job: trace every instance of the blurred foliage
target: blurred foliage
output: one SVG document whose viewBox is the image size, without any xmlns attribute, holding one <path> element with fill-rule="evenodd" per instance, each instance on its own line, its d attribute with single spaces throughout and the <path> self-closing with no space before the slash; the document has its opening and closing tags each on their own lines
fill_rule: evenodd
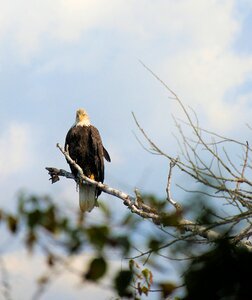
<svg viewBox="0 0 252 300">
<path fill-rule="evenodd" d="M 19 197 L 16 213 L 9 213 L 0 209 L 0 224 L 5 224 L 4 229 L 9 231 L 14 238 L 21 235 L 27 250 L 33 252 L 41 248 L 46 258 L 46 264 L 51 271 L 65 260 L 65 266 L 69 257 L 86 253 L 92 253 L 92 257 L 89 262 L 86 270 L 75 275 L 81 278 L 82 282 L 89 281 L 100 284 L 104 278 L 110 279 L 110 287 L 119 298 L 140 299 L 155 294 L 161 299 L 252 299 L 252 293 L 249 285 L 252 266 L 252 260 L 251 253 L 237 249 L 228 243 L 228 234 L 225 235 L 225 240 L 221 240 L 214 249 L 208 245 L 204 246 L 201 240 L 179 231 L 176 226 L 180 216 L 175 213 L 164 214 L 164 224 L 170 227 L 162 227 L 140 218 L 128 211 L 119 218 L 114 218 L 113 210 L 101 203 L 99 210 L 99 219 L 90 221 L 92 214 L 87 216 L 77 212 L 63 210 L 49 197 L 44 197 L 24 194 Z M 195 211 L 195 218 L 199 223 L 208 224 L 213 219 L 214 209 L 209 207 L 199 205 Z M 157 198 L 153 195 L 143 195 L 142 199 L 162 214 L 167 208 L 167 201 Z M 115 270 L 113 275 L 109 275 L 110 264 L 113 259 L 124 260 L 124 264 L 119 270 Z M 37 280 L 38 285 L 44 287 L 51 281 L 53 272 L 49 272 L 50 275 L 43 275 Z M 177 272 L 185 269 L 181 280 L 174 281 L 171 271 L 171 264 L 175 264 Z M 197 206 L 194 202 L 193 207 Z"/>
<path fill-rule="evenodd" d="M 104 276 L 107 270 L 107 264 L 106 260 L 102 257 L 100 257 L 93 259 L 90 263 L 89 268 L 86 274 L 85 275 L 85 279 L 93 281 L 96 281 Z"/>
<path fill-rule="evenodd" d="M 192 299 L 199 300 L 203 297 L 205 300 L 220 299 L 224 299 L 245 300 L 252 299 L 251 279 L 252 261 L 252 254 L 243 249 L 237 248 L 229 243 L 228 239 L 221 239 L 214 249 L 196 258 L 190 265 L 184 277 L 187 294 L 183 299 L 188 300 Z"/>
<path fill-rule="evenodd" d="M 114 284 L 115 289 L 120 297 L 132 298 L 132 291 L 130 291 L 129 287 L 132 280 L 132 272 L 129 270 L 120 270 L 114 280 Z"/>
</svg>

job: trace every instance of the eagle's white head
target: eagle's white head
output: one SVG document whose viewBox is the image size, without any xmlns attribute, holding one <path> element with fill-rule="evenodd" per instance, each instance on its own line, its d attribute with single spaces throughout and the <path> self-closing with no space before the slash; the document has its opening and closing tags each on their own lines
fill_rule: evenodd
<svg viewBox="0 0 252 300">
<path fill-rule="evenodd" d="M 87 113 L 84 109 L 78 109 L 76 112 L 76 120 L 75 125 L 78 126 L 88 126 L 90 125 L 90 121 L 89 117 Z"/>
</svg>

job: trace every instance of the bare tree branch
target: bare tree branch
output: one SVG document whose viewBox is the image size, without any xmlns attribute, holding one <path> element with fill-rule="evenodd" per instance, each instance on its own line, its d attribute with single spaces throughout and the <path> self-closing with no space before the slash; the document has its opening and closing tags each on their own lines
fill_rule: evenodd
<svg viewBox="0 0 252 300">
<path fill-rule="evenodd" d="M 117 189 L 110 187 L 107 185 L 93 180 L 84 175 L 82 170 L 80 166 L 70 157 L 68 152 L 63 149 L 58 143 L 57 146 L 65 157 L 68 162 L 77 169 L 78 173 L 78 179 L 82 180 L 86 183 L 97 187 L 104 192 L 111 195 L 123 200 L 124 205 L 128 207 L 132 212 L 144 218 L 151 219 L 155 224 L 160 225 L 177 227 L 181 230 L 186 232 L 190 232 L 194 235 L 198 235 L 205 238 L 209 242 L 214 242 L 222 238 L 221 234 L 206 227 L 186 219 L 182 219 L 181 211 L 179 208 L 179 214 L 177 219 L 175 223 L 169 224 L 165 221 L 169 220 L 170 214 L 168 213 L 159 213 L 153 208 L 142 202 L 139 204 L 138 198 L 129 195 Z M 67 178 L 74 179 L 74 177 L 68 172 L 61 169 L 48 167 L 46 168 L 51 176 L 63 176 Z M 252 252 L 252 246 L 247 242 L 240 241 L 236 243 L 238 247 L 244 247 Z M 176 208 L 180 207 L 177 203 L 173 202 L 173 204 Z M 170 179 L 168 179 L 168 184 L 169 186 Z M 176 161 L 174 159 L 173 163 Z"/>
<path fill-rule="evenodd" d="M 172 160 L 174 161 L 170 161 L 169 171 L 168 175 L 167 186 L 166 188 L 167 198 L 166 198 L 168 202 L 172 204 L 176 209 L 179 213 L 181 210 L 181 205 L 176 202 L 176 201 L 172 199 L 171 192 L 171 186 L 172 170 L 173 168 L 176 164 L 176 160 Z"/>
</svg>

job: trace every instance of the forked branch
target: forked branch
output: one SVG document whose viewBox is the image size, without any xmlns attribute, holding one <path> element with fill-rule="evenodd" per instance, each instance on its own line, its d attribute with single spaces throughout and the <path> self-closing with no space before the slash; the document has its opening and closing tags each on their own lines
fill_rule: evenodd
<svg viewBox="0 0 252 300">
<path fill-rule="evenodd" d="M 62 148 L 58 143 L 57 146 L 70 164 L 76 168 L 78 172 L 78 180 L 81 180 L 86 183 L 97 187 L 104 192 L 122 200 L 123 200 L 123 204 L 129 208 L 131 212 L 136 214 L 143 218 L 147 218 L 152 220 L 156 225 L 171 226 L 175 227 L 185 232 L 190 232 L 196 235 L 203 237 L 210 242 L 218 241 L 222 236 L 217 232 L 211 229 L 201 225 L 185 219 L 182 216 L 182 207 L 170 197 L 171 168 L 175 165 L 171 165 L 170 171 L 168 176 L 167 191 L 167 199 L 176 209 L 178 214 L 177 223 L 167 224 L 170 214 L 161 212 L 163 213 L 158 212 L 153 208 L 138 199 L 137 192 L 135 197 L 129 195 L 119 190 L 97 181 L 91 179 L 84 175 L 82 170 L 80 166 L 70 157 L 69 153 Z M 51 167 L 47 167 L 48 172 L 51 177 L 52 183 L 59 181 L 59 175 L 70 179 L 76 179 L 72 174 L 64 170 Z M 242 241 L 238 241 L 237 245 L 248 249 L 252 251 L 252 246 Z M 176 162 L 174 160 L 173 164 Z"/>
</svg>

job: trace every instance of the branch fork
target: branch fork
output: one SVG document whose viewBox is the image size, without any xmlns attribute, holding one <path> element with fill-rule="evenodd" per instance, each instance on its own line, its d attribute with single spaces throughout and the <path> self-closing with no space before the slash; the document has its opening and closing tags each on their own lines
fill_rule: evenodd
<svg viewBox="0 0 252 300">
<path fill-rule="evenodd" d="M 166 216 L 169 217 L 169 213 L 158 213 L 155 209 L 144 203 L 140 194 L 136 189 L 135 193 L 135 197 L 129 195 L 119 190 L 97 181 L 91 179 L 83 174 L 81 167 L 70 157 L 69 153 L 62 148 L 58 143 L 57 146 L 62 153 L 70 164 L 75 167 L 78 171 L 78 179 L 80 179 L 84 182 L 95 186 L 102 190 L 105 193 L 112 195 L 117 198 L 123 200 L 123 204 L 129 208 L 131 212 L 136 214 L 143 218 L 151 219 L 156 225 L 162 225 L 162 221 Z M 194 236 L 198 235 L 205 238 L 210 242 L 216 241 L 221 238 L 221 235 L 215 231 L 204 226 L 200 225 L 188 220 L 182 218 L 182 209 L 181 205 L 172 199 L 170 190 L 171 186 L 172 169 L 177 164 L 176 160 L 172 160 L 170 163 L 170 167 L 168 175 L 167 185 L 166 189 L 167 195 L 167 201 L 173 205 L 178 213 L 180 213 L 180 218 L 175 226 L 182 230 L 186 232 L 191 232 Z M 50 180 L 54 183 L 58 181 L 60 176 L 76 180 L 73 174 L 64 170 L 51 167 L 45 167 L 51 177 Z M 244 247 L 252 251 L 252 246 L 242 241 L 238 241 L 237 245 Z M 172 223 L 170 226 L 174 226 Z"/>
</svg>

